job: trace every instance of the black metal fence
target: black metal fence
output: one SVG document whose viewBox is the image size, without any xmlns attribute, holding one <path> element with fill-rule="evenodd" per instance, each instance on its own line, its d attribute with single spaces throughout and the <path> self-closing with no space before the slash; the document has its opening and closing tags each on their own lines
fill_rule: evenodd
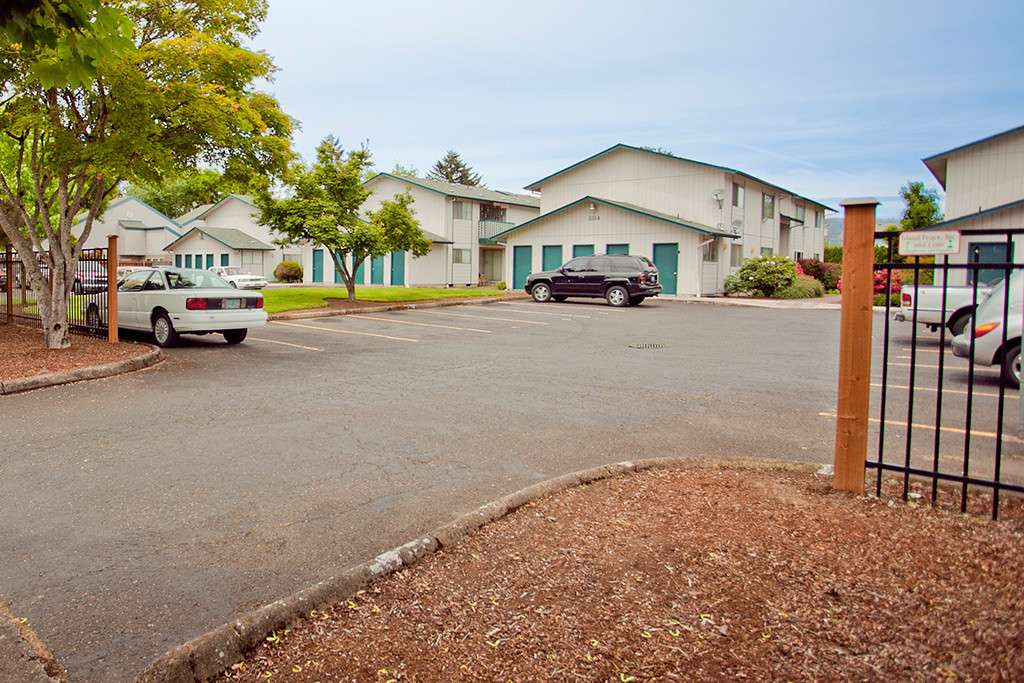
<svg viewBox="0 0 1024 683">
<path fill-rule="evenodd" d="M 106 328 L 100 329 L 94 324 L 91 328 L 87 323 L 86 312 L 90 302 L 98 302 L 100 310 L 105 310 L 108 284 L 108 265 L 107 248 L 84 250 L 79 261 L 68 304 L 68 320 L 71 333 L 88 334 L 106 333 Z M 24 324 L 42 324 L 37 298 L 29 283 L 24 264 L 16 252 L 8 250 L 0 254 L 0 320 L 7 322 L 20 322 Z"/>
<path fill-rule="evenodd" d="M 885 321 L 880 341 L 876 335 L 872 383 L 879 382 L 872 398 L 877 405 L 878 444 L 873 460 L 870 445 L 867 467 L 876 471 L 875 490 L 881 496 L 884 475 L 900 476 L 904 501 L 911 495 L 911 477 L 929 480 L 931 504 L 935 505 L 943 495 L 958 496 L 961 512 L 967 511 L 970 492 L 991 495 L 991 516 L 998 518 L 1001 493 L 1024 494 L 1024 413 L 1019 388 L 1021 332 L 1024 298 L 1020 283 L 1024 276 L 1024 264 L 1014 262 L 1014 239 L 1024 234 L 1024 229 L 1006 230 L 973 230 L 963 236 L 981 239 L 968 245 L 966 262 L 952 262 L 949 256 L 936 257 L 934 264 L 916 256 L 901 261 L 896 249 L 897 233 L 877 232 L 874 237 L 885 244 L 886 262 L 875 264 L 876 291 L 898 289 L 900 275 L 904 285 L 918 286 L 930 271 L 942 286 L 932 289 L 939 299 L 944 323 L 934 327 L 918 322 L 925 317 L 920 295 L 911 297 L 912 305 L 902 312 L 905 322 L 895 321 L 891 296 L 885 296 Z M 971 318 L 949 319 L 956 299 L 966 306 Z M 962 326 L 963 332 L 956 340 L 961 356 L 953 355 L 952 342 Z M 979 313 L 977 309 L 992 290 L 992 301 Z"/>
</svg>

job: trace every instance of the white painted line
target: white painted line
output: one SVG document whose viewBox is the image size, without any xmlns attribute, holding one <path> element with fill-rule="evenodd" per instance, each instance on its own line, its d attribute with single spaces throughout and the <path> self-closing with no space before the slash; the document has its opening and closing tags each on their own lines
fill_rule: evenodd
<svg viewBox="0 0 1024 683">
<path fill-rule="evenodd" d="M 352 318 L 367 319 L 392 323 L 428 327 L 483 333 L 492 333 L 492 331 L 472 328 L 467 328 L 416 322 L 402 320 L 394 318 L 385 318 L 379 317 L 349 314 L 345 317 Z"/>
<path fill-rule="evenodd" d="M 524 321 L 519 319 L 515 319 L 496 317 L 455 313 L 442 310 L 418 310 L 417 313 L 427 313 L 435 315 L 440 315 L 458 317 L 477 319 L 512 322 L 525 324 L 544 325 L 550 325 L 546 322 L 532 321 Z"/>
<path fill-rule="evenodd" d="M 290 343 L 272 340 L 248 337 L 248 341 L 253 341 L 283 345 L 306 350 L 319 351 L 324 351 L 324 349 L 293 344 Z"/>
<path fill-rule="evenodd" d="M 350 331 L 333 328 L 307 325 L 280 321 L 271 321 L 272 324 L 282 325 L 324 331 L 362 336 L 367 336 L 402 341 L 413 342 L 417 342 L 420 340 L 397 337 L 379 334 Z"/>
<path fill-rule="evenodd" d="M 992 438 L 996 438 L 999 436 L 995 433 L 972 430 L 970 433 L 973 436 Z M 949 427 L 939 427 L 940 431 L 963 435 L 967 434 L 966 430 Z M 935 431 L 935 425 L 925 425 L 912 423 L 911 426 L 916 429 L 920 429 L 928 431 Z M 884 424 L 895 426 L 906 426 L 905 422 L 886 420 Z M 819 413 L 819 416 L 836 419 L 835 413 Z M 882 423 L 878 418 L 868 418 L 869 422 L 878 424 Z"/>
<path fill-rule="evenodd" d="M 977 391 L 971 392 L 960 390 L 944 388 L 942 393 L 947 393 L 967 395 L 971 393 L 975 396 L 992 397 L 998 397 L 998 394 Z M 915 386 L 916 390 L 936 392 L 936 388 Z M 909 386 L 889 385 L 890 389 L 910 390 Z M 1005 398 L 1015 399 L 1019 399 L 1019 395 L 1010 394 L 1009 391 L 1005 394 Z M 884 385 L 873 383 L 869 386 L 881 388 Z"/>
<path fill-rule="evenodd" d="M 538 315 L 545 315 L 565 318 L 566 317 L 591 318 L 591 315 L 581 315 L 565 313 L 559 313 L 544 311 L 515 309 L 515 312 L 520 313 L 524 313 Z M 514 305 L 507 302 L 497 302 L 508 305 Z"/>
</svg>

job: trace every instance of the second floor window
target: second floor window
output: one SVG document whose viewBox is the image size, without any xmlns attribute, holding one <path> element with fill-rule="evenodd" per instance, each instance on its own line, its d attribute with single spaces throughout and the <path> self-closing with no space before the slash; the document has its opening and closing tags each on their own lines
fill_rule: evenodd
<svg viewBox="0 0 1024 683">
<path fill-rule="evenodd" d="M 732 206 L 738 208 L 743 208 L 744 204 L 744 187 L 734 182 L 733 185 Z"/>
<path fill-rule="evenodd" d="M 506 222 L 506 210 L 504 207 L 492 204 L 480 204 L 480 220 L 484 220 Z"/>
<path fill-rule="evenodd" d="M 774 196 L 766 193 L 763 193 L 763 199 L 762 220 L 769 220 L 774 218 Z"/>
<path fill-rule="evenodd" d="M 464 220 L 470 220 L 470 206 L 469 202 L 459 201 L 455 201 L 452 206 L 453 208 L 453 219 Z"/>
</svg>

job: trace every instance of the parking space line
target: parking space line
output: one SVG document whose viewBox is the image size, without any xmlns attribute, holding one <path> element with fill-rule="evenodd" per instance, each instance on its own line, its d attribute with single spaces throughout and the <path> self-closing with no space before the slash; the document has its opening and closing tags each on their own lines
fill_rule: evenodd
<svg viewBox="0 0 1024 683">
<path fill-rule="evenodd" d="M 324 351 L 324 349 L 306 346 L 279 341 L 249 337 L 249 341 L 254 341 L 275 344 L 284 345 L 305 350 L 320 351 Z"/>
<path fill-rule="evenodd" d="M 511 322 L 523 324 L 550 325 L 546 322 L 532 321 L 526 321 L 518 319 L 514 319 L 488 316 L 483 316 L 457 313 L 445 311 L 429 310 L 419 310 L 418 313 L 428 313 L 436 315 L 441 315 L 468 318 Z"/>
<path fill-rule="evenodd" d="M 270 321 L 271 323 L 281 325 L 331 332 L 363 336 L 367 336 L 409 342 L 418 342 L 419 340 L 372 333 L 360 332 L 324 327 L 315 326 L 279 321 Z"/>
<path fill-rule="evenodd" d="M 967 395 L 972 392 L 974 396 L 991 397 L 997 398 L 998 394 L 977 391 L 973 392 L 946 388 L 943 388 L 943 394 L 956 394 Z M 936 392 L 937 388 L 917 386 L 915 390 Z M 909 386 L 889 385 L 890 389 L 910 390 Z M 1004 398 L 1011 399 L 1019 399 L 1019 395 L 1012 394 L 1007 392 Z M 870 387 L 881 388 L 883 385 L 876 383 L 871 383 Z"/>
<path fill-rule="evenodd" d="M 968 433 L 964 429 L 949 427 L 939 427 L 939 432 L 947 432 L 965 436 Z M 972 429 L 970 435 L 989 438 L 996 438 L 1000 435 L 992 432 L 977 431 Z M 927 431 L 935 431 L 935 426 L 922 424 L 912 423 L 911 427 L 915 429 L 919 429 Z M 886 420 L 885 425 L 907 427 L 906 423 L 893 420 Z M 832 413 L 819 412 L 819 416 L 835 419 L 836 415 Z M 867 418 L 870 423 L 880 424 L 881 420 L 874 418 Z M 1008 436 L 1004 434 L 1004 439 Z"/>
<path fill-rule="evenodd" d="M 562 317 L 592 318 L 590 315 L 584 315 L 564 313 L 556 313 L 552 312 L 517 309 L 513 309 L 517 312 L 538 315 L 544 315 Z M 497 302 L 500 303 L 507 303 L 505 302 Z"/>
<path fill-rule="evenodd" d="M 492 330 L 486 330 L 443 325 L 439 325 L 401 320 L 394 318 L 386 318 L 351 314 L 345 317 L 352 318 L 356 318 L 373 320 L 399 324 L 421 326 L 455 330 L 460 331 L 467 331 L 492 334 Z"/>
</svg>

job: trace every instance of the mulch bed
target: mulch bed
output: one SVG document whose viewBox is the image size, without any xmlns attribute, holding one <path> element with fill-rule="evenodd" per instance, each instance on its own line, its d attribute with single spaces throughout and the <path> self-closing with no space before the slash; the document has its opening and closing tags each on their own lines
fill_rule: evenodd
<svg viewBox="0 0 1024 683">
<path fill-rule="evenodd" d="M 43 333 L 38 327 L 34 328 L 14 324 L 0 323 L 0 382 L 8 380 L 107 364 L 113 362 L 141 357 L 153 351 L 150 345 L 130 342 L 109 343 L 106 339 L 89 336 L 72 335 L 70 349 L 49 349 L 45 346 Z"/>
<path fill-rule="evenodd" d="M 973 498 L 977 513 L 968 515 L 931 507 L 912 497 L 911 503 L 831 492 L 831 478 L 775 469 L 703 468 L 649 471 L 579 487 L 529 505 L 342 603 L 274 636 L 224 676 L 233 681 L 559 681 L 878 680 L 1024 680 L 1024 512 L 1018 499 L 1004 504 L 999 523 L 986 518 L 986 496 Z"/>
</svg>

